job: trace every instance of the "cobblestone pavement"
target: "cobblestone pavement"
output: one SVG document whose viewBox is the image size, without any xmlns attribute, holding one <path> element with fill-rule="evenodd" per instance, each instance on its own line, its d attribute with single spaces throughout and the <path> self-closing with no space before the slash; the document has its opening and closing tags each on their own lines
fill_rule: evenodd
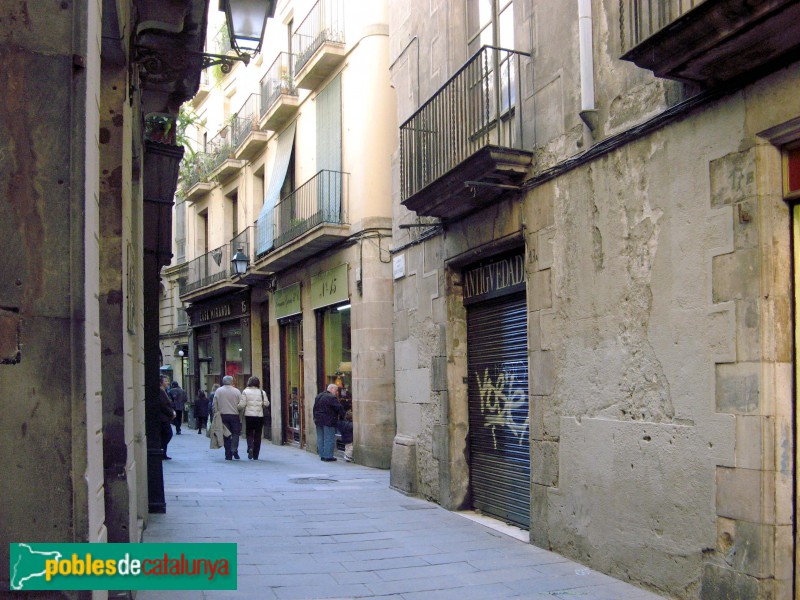
<svg viewBox="0 0 800 600">
<path fill-rule="evenodd" d="M 209 450 L 208 438 L 186 428 L 181 436 L 174 436 L 168 448 L 173 460 L 163 461 L 167 514 L 151 516 L 143 537 L 145 542 L 236 542 L 238 546 L 238 591 L 138 592 L 139 600 L 198 598 L 252 598 L 263 599 L 372 598 L 412 600 L 525 598 L 543 600 L 660 600 L 658 596 L 516 539 L 511 528 L 497 530 L 428 502 L 389 489 L 389 472 L 342 462 L 324 463 L 308 451 L 264 442 L 259 461 L 248 461 L 243 441 L 240 461 L 225 461 L 223 450 Z"/>
</svg>

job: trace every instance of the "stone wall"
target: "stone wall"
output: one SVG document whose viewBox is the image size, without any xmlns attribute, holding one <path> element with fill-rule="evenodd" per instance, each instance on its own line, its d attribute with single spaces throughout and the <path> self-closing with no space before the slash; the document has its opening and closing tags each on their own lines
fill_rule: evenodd
<svg viewBox="0 0 800 600">
<path fill-rule="evenodd" d="M 476 257 L 491 255 L 516 235 L 526 246 L 531 454 L 531 540 L 605 572 L 679 598 L 787 598 L 791 597 L 793 481 L 791 313 L 790 214 L 781 192 L 780 144 L 800 138 L 800 102 L 794 93 L 800 74 L 796 64 L 644 133 L 630 130 L 696 92 L 619 60 L 619 2 L 593 2 L 597 127 L 590 132 L 579 118 L 577 12 L 573 3 L 556 12 L 536 1 L 518 3 L 517 30 L 529 23 L 532 63 L 523 83 L 523 104 L 535 108 L 534 176 L 576 157 L 593 144 L 619 134 L 614 149 L 566 169 L 523 194 L 509 193 L 502 203 L 435 230 L 398 230 L 395 257 L 403 255 L 407 272 L 395 282 L 395 340 L 398 425 L 391 481 L 399 488 L 431 498 L 452 509 L 470 505 L 467 453 L 465 313 L 460 296 L 460 268 Z M 401 122 L 437 90 L 433 64 L 459 65 L 452 54 L 436 53 L 425 2 L 396 17 L 392 30 L 407 46 L 391 41 Z M 395 220 L 402 223 L 435 222 L 405 211 L 395 185 Z M 414 35 L 429 52 L 414 71 Z"/>
</svg>

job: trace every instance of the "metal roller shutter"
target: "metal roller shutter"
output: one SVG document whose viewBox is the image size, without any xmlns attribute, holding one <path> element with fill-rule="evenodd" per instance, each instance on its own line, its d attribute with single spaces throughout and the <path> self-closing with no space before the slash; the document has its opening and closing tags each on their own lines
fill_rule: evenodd
<svg viewBox="0 0 800 600">
<path fill-rule="evenodd" d="M 528 395 L 527 306 L 525 294 L 516 294 L 495 300 L 471 305 L 467 307 L 469 438 L 471 483 L 474 508 L 527 529 L 530 522 L 530 453 Z"/>
</svg>

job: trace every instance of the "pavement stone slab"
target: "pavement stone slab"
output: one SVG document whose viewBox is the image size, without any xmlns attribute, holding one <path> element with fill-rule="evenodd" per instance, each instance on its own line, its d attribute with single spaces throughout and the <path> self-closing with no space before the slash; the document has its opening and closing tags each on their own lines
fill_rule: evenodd
<svg viewBox="0 0 800 600">
<path fill-rule="evenodd" d="M 243 443 L 239 453 L 245 460 L 225 461 L 221 450 L 209 450 L 206 436 L 181 435 L 169 442 L 172 461 L 163 463 L 167 513 L 149 515 L 143 542 L 236 542 L 238 550 L 238 589 L 234 591 L 173 592 L 140 591 L 137 600 L 239 599 L 292 600 L 376 598 L 383 600 L 464 600 L 518 598 L 538 600 L 658 600 L 662 597 L 599 573 L 559 555 L 531 545 L 420 498 L 410 497 L 389 488 L 389 472 L 343 462 L 321 464 L 317 456 L 305 450 L 263 442 L 260 461 L 247 461 Z"/>
</svg>

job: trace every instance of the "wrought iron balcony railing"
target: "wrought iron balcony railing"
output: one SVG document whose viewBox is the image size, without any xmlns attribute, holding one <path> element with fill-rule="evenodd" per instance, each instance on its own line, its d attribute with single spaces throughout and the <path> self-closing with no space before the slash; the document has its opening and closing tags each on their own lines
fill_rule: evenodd
<svg viewBox="0 0 800 600">
<path fill-rule="evenodd" d="M 196 184 L 205 180 L 208 175 L 213 169 L 214 156 L 204 152 L 198 152 L 184 159 L 181 166 L 180 175 L 182 183 L 182 188 L 185 192 L 190 189 Z"/>
<path fill-rule="evenodd" d="M 464 65 L 413 115 L 400 127 L 401 161 L 401 192 L 403 200 L 410 197 L 486 146 L 498 146 L 506 148 L 523 148 L 520 97 L 520 72 L 523 53 L 486 46 L 481 49 Z"/>
<path fill-rule="evenodd" d="M 207 174 L 213 171 L 232 155 L 233 147 L 231 140 L 231 126 L 226 126 L 215 136 L 207 144 L 206 152 L 209 157 L 207 166 L 208 170 Z"/>
<path fill-rule="evenodd" d="M 258 242 L 258 259 L 273 247 L 277 248 L 288 243 L 321 224 L 343 225 L 348 223 L 349 174 L 335 171 L 322 170 L 308 181 L 280 201 L 266 218 L 260 221 L 256 226 L 256 238 Z"/>
<path fill-rule="evenodd" d="M 705 1 L 706 0 L 620 0 L 620 20 L 622 49 L 624 53 Z"/>
<path fill-rule="evenodd" d="M 285 95 L 298 96 L 298 91 L 294 82 L 294 72 L 292 64 L 292 57 L 289 53 L 281 52 L 269 68 L 261 81 L 261 100 L 260 115 L 263 117 L 269 110 L 281 95 Z"/>
<path fill-rule="evenodd" d="M 232 149 L 239 147 L 251 132 L 259 130 L 258 119 L 259 121 L 260 101 L 259 94 L 254 93 L 249 96 L 241 107 L 235 114 L 231 122 L 232 138 Z"/>
<path fill-rule="evenodd" d="M 326 42 L 345 44 L 344 11 L 343 0 L 318 0 L 309 13 L 298 27 L 293 35 L 293 46 L 296 50 L 295 61 L 295 73 L 301 70 L 319 48 Z"/>
<path fill-rule="evenodd" d="M 230 246 L 227 244 L 208 252 L 188 262 L 185 282 L 179 287 L 181 295 L 203 288 L 227 279 L 230 274 L 230 255 L 229 250 Z"/>
<path fill-rule="evenodd" d="M 232 239 L 229 244 L 229 254 L 232 258 L 239 249 L 249 258 L 251 265 L 254 261 L 255 257 L 254 255 L 256 226 L 254 225 L 248 227 Z"/>
</svg>

